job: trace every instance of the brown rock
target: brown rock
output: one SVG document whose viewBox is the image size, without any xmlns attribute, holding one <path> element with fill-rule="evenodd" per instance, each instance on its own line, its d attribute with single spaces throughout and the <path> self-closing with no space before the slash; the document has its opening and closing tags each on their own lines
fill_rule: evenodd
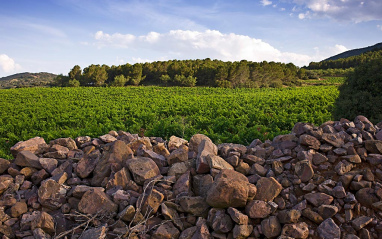
<svg viewBox="0 0 382 239">
<path fill-rule="evenodd" d="M 127 166 L 132 174 L 133 177 L 135 182 L 140 185 L 143 185 L 146 180 L 157 176 L 160 175 L 160 171 L 158 167 L 152 159 L 144 157 L 135 157 L 137 158 L 130 159 L 126 162 Z"/>
<path fill-rule="evenodd" d="M 172 151 L 177 149 L 183 145 L 187 145 L 188 141 L 181 138 L 175 136 L 171 136 L 168 143 L 168 147 L 169 151 Z"/>
<path fill-rule="evenodd" d="M 238 210 L 236 208 L 230 207 L 227 210 L 227 212 L 231 217 L 234 222 L 240 225 L 244 225 L 248 224 L 248 216 L 242 213 Z"/>
<path fill-rule="evenodd" d="M 246 214 L 251 218 L 266 218 L 272 211 L 272 207 L 266 202 L 258 200 L 252 200 L 246 205 L 245 210 Z"/>
<path fill-rule="evenodd" d="M 210 168 L 206 157 L 211 154 L 213 155 L 217 155 L 217 146 L 214 144 L 213 144 L 211 140 L 203 139 L 199 145 L 198 148 L 198 153 L 196 163 L 196 172 L 201 174 L 209 172 Z"/>
<path fill-rule="evenodd" d="M 314 173 L 313 169 L 310 162 L 307 160 L 302 160 L 304 161 L 299 161 L 295 166 L 295 172 L 299 178 L 300 178 L 302 182 L 307 182 L 313 177 Z"/>
<path fill-rule="evenodd" d="M 371 208 L 373 203 L 375 203 L 379 201 L 378 197 L 376 195 L 374 189 L 370 188 L 362 188 L 364 189 L 360 189 L 355 195 L 356 198 L 359 203 L 361 203 L 361 205 Z"/>
<path fill-rule="evenodd" d="M 13 205 L 10 210 L 11 214 L 11 215 L 13 218 L 17 218 L 21 215 L 27 212 L 28 210 L 27 204 L 24 202 L 15 202 L 17 203 Z"/>
<path fill-rule="evenodd" d="M 208 227 L 206 224 L 205 219 L 202 219 L 200 218 L 197 223 L 197 227 L 195 232 L 191 239 L 212 239 L 212 238 L 209 232 Z"/>
<path fill-rule="evenodd" d="M 210 187 L 212 185 L 213 181 L 213 177 L 209 174 L 204 174 L 206 175 L 195 175 L 193 178 L 192 182 L 193 186 L 192 189 L 196 196 L 201 196 L 205 198 L 206 197 Z"/>
<path fill-rule="evenodd" d="M 341 237 L 341 233 L 340 229 L 333 220 L 334 219 L 328 218 L 319 225 L 317 229 L 317 232 L 321 239 L 340 239 Z"/>
<path fill-rule="evenodd" d="M 70 150 L 66 147 L 56 144 L 54 144 L 49 148 L 47 153 L 44 154 L 44 157 L 47 158 L 65 159 L 67 158 L 67 154 L 68 154 Z"/>
<path fill-rule="evenodd" d="M 206 202 L 205 199 L 199 196 L 195 197 L 184 196 L 179 198 L 179 205 L 180 203 L 182 209 L 186 212 L 192 214 L 196 216 L 200 216 L 207 215 L 209 206 Z"/>
<path fill-rule="evenodd" d="M 193 227 L 188 228 L 182 231 L 179 237 L 179 239 L 191 239 L 197 230 L 197 226 L 193 226 Z"/>
<path fill-rule="evenodd" d="M 3 174 L 8 169 L 10 165 L 10 161 L 2 158 L 0 158 L 0 174 Z"/>
<path fill-rule="evenodd" d="M 274 178 L 272 177 L 266 178 L 268 177 L 262 177 L 256 182 L 257 192 L 254 200 L 271 201 L 279 195 L 282 189 L 282 185 Z"/>
<path fill-rule="evenodd" d="M 274 238 L 280 235 L 282 229 L 279 220 L 274 216 L 270 216 L 269 218 L 265 219 L 261 222 L 261 228 L 264 235 L 268 238 Z"/>
<path fill-rule="evenodd" d="M 39 163 L 41 164 L 42 168 L 46 170 L 48 173 L 52 173 L 54 170 L 55 169 L 57 168 L 58 162 L 56 159 L 52 158 L 39 158 Z"/>
<path fill-rule="evenodd" d="M 361 216 L 357 218 L 353 220 L 352 220 L 351 224 L 353 228 L 357 231 L 358 231 L 369 224 L 369 223 L 373 221 L 373 219 L 369 217 L 365 216 Z"/>
<path fill-rule="evenodd" d="M 246 153 L 247 149 L 247 147 L 243 145 L 239 144 L 228 143 L 225 143 L 218 145 L 218 150 L 220 154 L 223 158 L 227 158 L 230 152 L 236 152 L 240 154 L 238 155 L 243 155 Z"/>
<path fill-rule="evenodd" d="M 116 141 L 117 139 L 117 138 L 109 134 L 106 134 L 101 136 L 100 135 L 99 139 L 106 143 L 110 143 Z"/>
<path fill-rule="evenodd" d="M 382 154 L 382 140 L 366 140 L 365 143 L 365 147 L 367 150 L 368 151 L 373 154 Z"/>
<path fill-rule="evenodd" d="M 308 238 L 309 234 L 309 230 L 308 225 L 304 222 L 299 222 L 301 223 L 289 224 L 285 224 L 282 230 L 281 235 L 281 236 L 285 236 L 290 238 L 299 239 L 304 239 Z"/>
<path fill-rule="evenodd" d="M 170 156 L 170 153 L 166 147 L 164 143 L 159 143 L 153 147 L 153 151 L 158 154 L 162 156 L 167 157 L 169 154 Z"/>
<path fill-rule="evenodd" d="M 34 239 L 51 239 L 51 236 L 43 230 L 40 228 L 35 228 L 33 231 L 33 235 Z"/>
<path fill-rule="evenodd" d="M 341 159 L 344 159 L 352 163 L 356 163 L 357 164 L 362 162 L 362 161 L 359 155 L 345 155 L 347 156 L 342 156 Z"/>
<path fill-rule="evenodd" d="M 304 134 L 299 137 L 299 143 L 302 145 L 308 146 L 310 148 L 317 150 L 319 149 L 321 144 L 319 140 L 314 137 L 310 135 Z"/>
<path fill-rule="evenodd" d="M 212 143 L 211 139 L 206 136 L 202 134 L 196 134 L 192 136 L 189 142 L 189 151 L 193 151 L 194 152 L 197 154 L 199 153 L 198 148 L 202 141 L 205 140 L 210 141 Z M 218 148 L 217 147 L 213 149 L 216 150 L 214 154 L 217 155 Z"/>
<path fill-rule="evenodd" d="M 77 146 L 75 141 L 71 138 L 60 138 L 53 140 L 48 143 L 51 145 L 51 146 L 57 144 L 67 148 L 70 150 L 77 149 Z"/>
<path fill-rule="evenodd" d="M 24 151 L 29 151 L 35 154 L 40 154 L 44 152 L 48 147 L 48 146 L 43 138 L 39 137 L 36 137 L 25 141 L 21 141 L 12 146 L 10 150 L 14 157 L 16 157 L 19 152 Z"/>
<path fill-rule="evenodd" d="M 165 219 L 167 220 L 171 220 L 177 228 L 181 230 L 181 231 L 185 229 L 184 228 L 182 221 L 180 219 L 178 212 L 174 209 L 170 207 L 169 207 L 164 203 L 162 203 L 161 206 L 161 212 Z"/>
<path fill-rule="evenodd" d="M 238 239 L 243 239 L 248 238 L 248 236 L 252 233 L 253 229 L 253 226 L 251 225 L 235 225 L 235 227 L 233 229 L 233 238 Z"/>
<path fill-rule="evenodd" d="M 226 161 L 222 158 L 218 156 L 210 154 L 209 156 L 208 154 L 206 158 L 210 168 L 219 169 L 217 170 L 228 169 L 233 170 L 234 168 Z"/>
<path fill-rule="evenodd" d="M 330 218 L 334 216 L 338 212 L 338 208 L 336 206 L 330 205 L 322 205 L 318 207 L 318 212 L 323 218 L 324 219 Z"/>
<path fill-rule="evenodd" d="M 153 233 L 151 238 L 154 239 L 167 239 L 178 238 L 180 234 L 180 232 L 170 221 L 159 226 L 154 233 Z"/>
<path fill-rule="evenodd" d="M 101 226 L 97 228 L 94 228 L 88 229 L 83 232 L 79 238 L 80 239 L 105 239 L 107 235 L 108 227 L 105 225 Z"/>
<path fill-rule="evenodd" d="M 104 150 L 101 157 L 98 162 L 95 168 L 93 173 L 93 177 L 91 183 L 94 186 L 101 186 L 102 181 L 111 174 L 111 169 L 113 166 L 113 171 L 119 171 L 123 166 L 123 162 L 127 159 L 132 158 L 132 151 L 122 140 L 117 140 L 113 142 L 104 146 Z"/>
<path fill-rule="evenodd" d="M 354 166 L 353 164 L 345 160 L 344 160 L 342 161 L 341 161 L 336 165 L 334 170 L 336 171 L 338 175 L 343 175 L 350 171 Z"/>
<path fill-rule="evenodd" d="M 56 182 L 57 181 L 51 179 L 47 179 L 41 183 L 41 185 L 38 191 L 38 199 L 42 206 L 46 207 L 53 210 L 59 209 L 65 202 L 66 190 L 62 190 L 60 184 Z"/>
<path fill-rule="evenodd" d="M 344 145 L 344 141 L 339 133 L 332 134 L 324 133 L 323 132 L 322 138 L 325 142 L 334 146 L 335 147 L 339 148 L 343 146 Z"/>
<path fill-rule="evenodd" d="M 225 214 L 225 210 L 223 209 L 219 209 L 213 208 L 209 210 L 207 222 L 210 226 L 216 233 L 227 233 L 231 231 L 233 227 L 233 223 L 231 218 L 229 215 Z"/>
<path fill-rule="evenodd" d="M 237 207 L 244 207 L 247 201 L 249 189 L 248 185 L 249 183 L 247 178 L 243 175 L 233 170 L 224 169 L 215 177 L 215 181 L 213 182 L 207 194 L 206 202 L 212 207 L 220 208 Z"/>
<path fill-rule="evenodd" d="M 42 167 L 39 161 L 39 159 L 35 154 L 30 151 L 22 151 L 18 153 L 16 158 L 15 161 L 14 161 L 16 165 L 23 167 L 32 167 L 38 169 L 42 169 Z"/>
<path fill-rule="evenodd" d="M 180 145 L 179 148 L 177 148 L 171 152 L 169 156 L 167 156 L 167 161 L 169 165 L 180 162 L 184 162 L 188 160 L 188 147 L 184 145 Z"/>
<path fill-rule="evenodd" d="M 76 170 L 77 175 L 82 178 L 85 178 L 89 176 L 93 171 L 98 163 L 99 159 L 100 159 L 101 155 L 99 150 L 95 150 L 87 154 L 85 154 L 83 158 L 81 158 L 77 165 Z"/>
<path fill-rule="evenodd" d="M 182 196 L 192 196 L 192 192 L 191 187 L 192 186 L 191 177 L 190 171 L 187 171 L 186 173 L 179 177 L 173 187 L 173 190 L 175 197 Z"/>
<path fill-rule="evenodd" d="M 36 211 L 34 212 L 33 213 L 33 219 L 31 222 L 31 229 L 33 230 L 36 228 L 40 228 L 50 235 L 53 235 L 55 232 L 55 223 L 53 217 L 47 213 L 42 211 Z"/>
<path fill-rule="evenodd" d="M 9 187 L 13 182 L 13 178 L 11 176 L 7 175 L 4 175 L 0 176 L 0 194 L 1 194 L 9 188 Z"/>
<path fill-rule="evenodd" d="M 285 210 L 279 211 L 278 215 L 277 216 L 279 220 L 279 222 L 283 224 L 294 223 L 298 222 L 299 219 L 301 215 L 300 211 L 293 209 L 289 210 Z"/>
<path fill-rule="evenodd" d="M 83 213 L 87 214 L 91 214 L 93 215 L 98 213 L 103 214 L 111 214 L 116 213 L 118 209 L 118 205 L 113 202 L 105 193 L 99 190 L 97 190 L 91 189 L 86 192 L 81 199 L 81 200 L 78 205 L 78 210 Z"/>
<path fill-rule="evenodd" d="M 141 211 L 143 215 L 149 215 L 154 214 L 156 213 L 164 198 L 164 195 L 155 189 L 147 189 L 138 199 L 136 204 L 136 208 L 140 208 Z"/>
<path fill-rule="evenodd" d="M 321 215 L 316 212 L 315 212 L 309 208 L 307 208 L 302 211 L 302 215 L 306 218 L 317 224 L 319 224 L 323 222 L 324 220 Z"/>
<path fill-rule="evenodd" d="M 324 193 L 308 193 L 310 194 L 306 194 L 304 197 L 306 200 L 316 207 L 318 207 L 321 205 L 329 205 L 333 201 L 333 197 Z"/>
<path fill-rule="evenodd" d="M 122 187 L 122 189 L 126 190 L 131 181 L 131 177 L 129 171 L 125 168 L 123 168 L 117 172 L 113 175 L 109 181 L 109 184 L 106 186 L 111 187 L 118 186 Z"/>
</svg>

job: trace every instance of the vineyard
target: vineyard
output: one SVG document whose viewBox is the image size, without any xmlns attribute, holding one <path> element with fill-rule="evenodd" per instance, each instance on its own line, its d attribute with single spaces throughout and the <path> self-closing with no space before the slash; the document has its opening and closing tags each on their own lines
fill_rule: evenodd
<svg viewBox="0 0 382 239">
<path fill-rule="evenodd" d="M 111 130 L 122 130 L 134 133 L 140 133 L 146 136 L 159 136 L 167 139 L 173 134 L 187 139 L 196 133 L 207 134 L 215 143 L 226 142 L 242 143 L 247 145 L 254 139 L 258 138 L 264 140 L 280 134 L 288 133 L 296 122 L 310 122 L 318 125 L 332 118 L 331 113 L 334 102 L 338 95 L 337 86 L 309 86 L 300 88 L 262 89 L 229 89 L 219 88 L 143 87 L 81 88 L 32 88 L 0 90 L 0 157 L 10 158 L 9 148 L 17 142 L 41 135 L 47 141 L 61 137 L 76 137 L 82 135 L 86 135 L 94 137 L 104 134 Z"/>
</svg>

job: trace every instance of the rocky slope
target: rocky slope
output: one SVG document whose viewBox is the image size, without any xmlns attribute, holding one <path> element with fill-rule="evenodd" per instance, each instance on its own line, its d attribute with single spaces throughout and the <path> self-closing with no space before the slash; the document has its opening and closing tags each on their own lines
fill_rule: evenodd
<svg viewBox="0 0 382 239">
<path fill-rule="evenodd" d="M 328 122 L 318 127 L 303 123 L 297 123 L 290 134 L 277 136 L 271 141 L 254 140 L 249 146 L 234 144 L 215 145 L 206 135 L 194 135 L 189 141 L 173 136 L 168 142 L 156 137 L 147 138 L 121 131 L 113 131 L 94 139 L 83 135 L 75 139 L 61 138 L 47 143 L 40 137 L 17 143 L 10 149 L 16 159 L 9 161 L 0 158 L 0 232 L 7 238 L 193 238 L 323 238 L 327 239 L 340 238 L 352 239 L 382 238 L 382 123 L 374 125 L 363 116 L 359 116 L 352 122 L 344 119 L 336 122 Z"/>
</svg>

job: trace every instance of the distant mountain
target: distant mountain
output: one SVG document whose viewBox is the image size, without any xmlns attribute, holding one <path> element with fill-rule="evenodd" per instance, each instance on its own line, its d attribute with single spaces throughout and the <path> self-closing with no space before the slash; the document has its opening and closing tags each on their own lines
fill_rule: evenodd
<svg viewBox="0 0 382 239">
<path fill-rule="evenodd" d="M 342 58 L 346 58 L 363 54 L 364 53 L 375 50 L 381 50 L 382 48 L 382 43 L 378 43 L 376 44 L 368 47 L 356 49 L 350 50 L 347 51 L 331 57 L 324 60 L 322 61 L 337 60 Z"/>
<path fill-rule="evenodd" d="M 0 88 L 10 88 L 31 87 L 45 87 L 50 86 L 54 79 L 57 75 L 50 73 L 44 72 L 36 73 L 32 73 L 27 72 L 23 73 L 20 73 L 0 78 Z"/>
</svg>

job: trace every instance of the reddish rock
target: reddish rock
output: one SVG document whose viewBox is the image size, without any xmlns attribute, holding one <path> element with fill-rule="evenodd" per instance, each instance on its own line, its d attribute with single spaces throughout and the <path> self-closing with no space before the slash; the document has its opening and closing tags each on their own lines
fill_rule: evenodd
<svg viewBox="0 0 382 239">
<path fill-rule="evenodd" d="M 220 208 L 237 207 L 244 207 L 247 201 L 249 190 L 248 183 L 249 185 L 248 179 L 243 175 L 233 170 L 223 169 L 215 178 L 215 180 L 212 184 L 207 194 L 206 202 L 212 207 Z"/>
<path fill-rule="evenodd" d="M 0 174 L 2 174 L 6 171 L 7 171 L 10 165 L 10 161 L 2 158 L 0 158 Z"/>
<path fill-rule="evenodd" d="M 38 199 L 42 206 L 46 207 L 53 210 L 59 209 L 65 202 L 66 200 L 65 195 L 66 197 L 66 191 L 62 189 L 60 184 L 55 181 L 51 179 L 48 179 L 42 182 L 40 187 L 38 190 Z"/>
<path fill-rule="evenodd" d="M 144 157 L 136 157 L 132 159 L 129 159 L 126 163 L 133 177 L 135 182 L 140 185 L 143 185 L 146 180 L 157 176 L 160 175 L 160 171 L 158 167 L 152 159 Z"/>
<path fill-rule="evenodd" d="M 174 136 L 171 136 L 168 143 L 168 147 L 169 151 L 172 151 L 177 149 L 183 145 L 187 145 L 187 140 Z"/>
<path fill-rule="evenodd" d="M 161 224 L 156 230 L 153 234 L 151 238 L 154 239 L 167 239 L 178 238 L 180 234 L 180 231 L 170 222 L 166 222 L 168 223 Z"/>
<path fill-rule="evenodd" d="M 212 141 L 207 139 L 203 139 L 199 145 L 198 148 L 198 153 L 196 163 L 196 172 L 200 174 L 209 172 L 210 168 L 210 167 L 207 160 L 207 156 L 211 154 L 213 155 L 217 155 L 217 147 L 216 145 L 212 143 Z"/>
<path fill-rule="evenodd" d="M 36 228 L 40 228 L 47 233 L 51 235 L 53 235 L 55 232 L 55 222 L 52 216 L 45 212 L 41 211 L 36 211 L 33 213 L 33 217 L 31 222 L 31 229 L 33 230 Z"/>
<path fill-rule="evenodd" d="M 44 157 L 47 158 L 66 159 L 69 152 L 69 149 L 66 147 L 62 146 L 58 144 L 53 144 L 48 150 L 48 152 L 44 154 Z"/>
<path fill-rule="evenodd" d="M 44 152 L 48 147 L 48 146 L 43 138 L 39 137 L 36 137 L 25 141 L 21 141 L 15 144 L 10 150 L 14 157 L 16 157 L 19 152 L 24 151 L 29 151 L 33 153 L 34 154 L 40 154 Z"/>
<path fill-rule="evenodd" d="M 234 168 L 226 161 L 222 158 L 216 155 L 213 155 L 211 154 L 206 157 L 209 167 L 212 168 L 220 170 L 225 169 L 229 169 L 233 170 Z"/>
<path fill-rule="evenodd" d="M 77 145 L 75 141 L 71 138 L 59 138 L 54 140 L 53 140 L 49 142 L 50 146 L 55 145 L 55 144 L 60 145 L 69 149 L 70 150 L 77 149 Z"/>
<path fill-rule="evenodd" d="M 336 224 L 331 218 L 328 218 L 319 225 L 317 229 L 317 232 L 321 239 L 340 239 L 341 237 L 341 233 L 340 229 Z"/>
<path fill-rule="evenodd" d="M 103 191 L 91 189 L 92 190 L 88 190 L 82 197 L 81 200 L 78 205 L 78 210 L 83 213 L 87 214 L 91 214 L 93 215 L 98 213 L 101 214 L 112 214 L 116 213 L 118 209 L 118 205 L 113 202 Z"/>
<path fill-rule="evenodd" d="M 184 211 L 196 216 L 200 216 L 207 215 L 209 206 L 206 202 L 204 198 L 198 196 L 196 197 L 195 197 L 184 196 L 179 198 L 179 203 L 181 207 Z"/>
<path fill-rule="evenodd" d="M 317 150 L 319 149 L 321 144 L 319 140 L 314 137 L 310 135 L 304 134 L 299 137 L 299 143 L 302 145 L 308 146 L 310 148 Z"/>
<path fill-rule="evenodd" d="M 233 227 L 233 223 L 231 218 L 230 216 L 226 214 L 224 209 L 217 209 L 213 208 L 209 210 L 207 222 L 214 231 L 214 232 L 219 233 L 227 233 L 231 231 Z"/>
<path fill-rule="evenodd" d="M 186 172 L 186 173 L 179 177 L 173 187 L 173 190 L 175 197 L 179 196 L 192 196 L 192 189 L 191 191 L 192 184 L 191 179 L 191 175 L 189 171 Z"/>
<path fill-rule="evenodd" d="M 270 216 L 269 218 L 265 219 L 261 222 L 261 228 L 264 235 L 268 238 L 274 238 L 280 235 L 282 229 L 279 220 L 274 216 Z"/>
<path fill-rule="evenodd" d="M 308 193 L 310 194 L 306 194 L 304 197 L 306 200 L 316 207 L 318 207 L 322 205 L 329 205 L 333 201 L 333 197 L 324 193 Z"/>
<path fill-rule="evenodd" d="M 382 154 L 382 140 L 366 140 L 365 143 L 365 147 L 370 153 L 377 154 Z"/>
<path fill-rule="evenodd" d="M 180 145 L 179 148 L 177 148 L 171 152 L 171 154 L 167 156 L 167 161 L 169 165 L 180 162 L 184 162 L 188 160 L 188 147 L 184 145 Z"/>
<path fill-rule="evenodd" d="M 136 208 L 140 208 L 141 211 L 143 215 L 149 215 L 154 214 L 156 213 L 164 198 L 164 195 L 155 189 L 147 189 L 138 199 L 136 204 Z"/>
<path fill-rule="evenodd" d="M 309 230 L 308 225 L 304 222 L 299 222 L 301 223 L 289 224 L 285 224 L 283 227 L 281 234 L 282 236 L 286 236 L 290 238 L 299 239 L 304 239 L 308 238 L 309 234 Z"/>
<path fill-rule="evenodd" d="M 251 218 L 265 218 L 269 215 L 271 214 L 272 210 L 271 206 L 266 202 L 258 200 L 252 200 L 246 205 L 245 210 L 246 214 Z"/>
<path fill-rule="evenodd" d="M 88 154 L 85 154 L 83 158 L 81 158 L 77 165 L 76 170 L 77 175 L 82 178 L 86 178 L 87 177 L 92 173 L 96 166 L 99 161 L 101 155 L 98 149 Z"/>
<path fill-rule="evenodd" d="M 52 173 L 54 170 L 55 169 L 57 168 L 58 162 L 56 159 L 52 158 L 39 158 L 39 163 L 41 164 L 42 168 L 46 170 L 48 173 Z"/>
<path fill-rule="evenodd" d="M 339 133 L 332 134 L 324 133 L 323 132 L 322 138 L 325 142 L 334 146 L 335 147 L 339 148 L 343 146 L 344 145 L 344 141 Z"/>
<path fill-rule="evenodd" d="M 196 134 L 192 136 L 189 142 L 189 151 L 194 151 L 197 155 L 199 152 L 198 148 L 202 141 L 205 140 L 210 141 L 212 143 L 211 139 L 206 136 L 202 134 Z M 214 148 L 214 154 L 217 155 L 218 147 Z"/>
<path fill-rule="evenodd" d="M 230 207 L 227 209 L 227 213 L 231 216 L 231 219 L 236 223 L 240 225 L 244 225 L 248 224 L 248 216 L 242 213 L 238 210 L 236 208 Z"/>
<path fill-rule="evenodd" d="M 233 238 L 238 239 L 243 239 L 248 238 L 248 236 L 252 233 L 253 229 L 253 226 L 251 225 L 235 225 L 235 227 L 233 229 Z"/>
<path fill-rule="evenodd" d="M 93 228 L 85 230 L 85 231 L 81 234 L 80 239 L 105 239 L 107 235 L 108 227 L 105 225 L 104 225 L 97 228 Z"/>
<path fill-rule="evenodd" d="M 35 154 L 30 151 L 22 151 L 18 153 L 16 158 L 15 161 L 14 161 L 16 165 L 23 167 L 32 167 L 38 169 L 42 169 L 42 167 L 39 161 L 39 159 Z"/>
<path fill-rule="evenodd" d="M 282 185 L 274 178 L 273 177 L 265 178 L 267 177 L 262 177 L 257 181 L 256 185 L 257 191 L 256 195 L 254 199 L 257 200 L 267 201 L 271 201 L 279 195 L 282 189 Z"/>
<path fill-rule="evenodd" d="M 300 178 L 303 183 L 308 182 L 314 175 L 314 171 L 312 167 L 310 162 L 307 160 L 301 160 L 303 161 L 299 161 L 295 166 L 295 171 L 296 175 Z"/>
</svg>

